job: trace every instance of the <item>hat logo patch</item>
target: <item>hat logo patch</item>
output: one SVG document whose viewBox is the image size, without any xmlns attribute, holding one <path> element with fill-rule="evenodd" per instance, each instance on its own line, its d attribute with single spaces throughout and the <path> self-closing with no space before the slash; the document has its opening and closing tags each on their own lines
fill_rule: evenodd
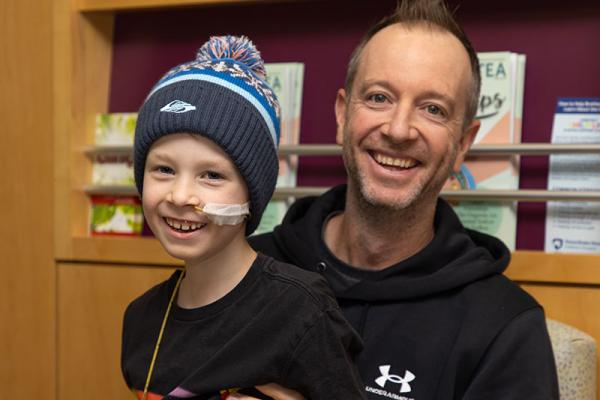
<svg viewBox="0 0 600 400">
<path fill-rule="evenodd" d="M 161 108 L 160 111 L 163 112 L 179 113 L 183 113 L 191 111 L 196 110 L 195 106 L 183 101 L 179 100 L 174 100 L 169 103 Z"/>
</svg>

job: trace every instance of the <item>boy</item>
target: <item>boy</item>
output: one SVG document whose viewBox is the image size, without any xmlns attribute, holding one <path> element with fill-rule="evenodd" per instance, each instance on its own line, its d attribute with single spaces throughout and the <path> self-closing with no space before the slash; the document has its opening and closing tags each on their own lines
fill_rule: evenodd
<svg viewBox="0 0 600 400">
<path fill-rule="evenodd" d="M 245 238 L 255 230 L 274 189 L 278 170 L 279 107 L 276 97 L 264 80 L 264 66 L 259 54 L 247 37 L 212 37 L 199 51 L 196 60 L 172 68 L 153 88 L 140 109 L 135 135 L 134 156 L 135 179 L 149 227 L 169 254 L 185 261 L 185 270 L 175 272 L 171 278 L 153 288 L 131 303 L 125 313 L 123 330 L 122 369 L 127 384 L 140 399 L 221 399 L 240 388 L 251 388 L 257 384 L 274 382 L 298 391 L 310 399 L 363 399 L 362 386 L 352 360 L 363 344 L 343 317 L 325 281 L 319 276 L 276 261 L 252 250 Z"/>
</svg>

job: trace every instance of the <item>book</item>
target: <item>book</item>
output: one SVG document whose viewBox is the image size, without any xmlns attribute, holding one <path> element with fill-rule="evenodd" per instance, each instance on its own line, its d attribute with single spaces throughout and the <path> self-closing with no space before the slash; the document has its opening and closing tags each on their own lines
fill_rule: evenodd
<svg viewBox="0 0 600 400">
<path fill-rule="evenodd" d="M 265 67 L 267 75 L 267 81 L 274 91 L 279 100 L 281 108 L 281 128 L 280 145 L 298 145 L 300 140 L 300 124 L 303 84 L 304 70 L 304 64 L 297 62 L 287 62 L 285 63 L 266 63 Z M 271 200 L 265 211 L 255 234 L 269 232 L 280 223 L 288 208 L 291 199 L 285 200 Z M 276 187 L 295 187 L 297 180 L 298 156 L 293 155 L 280 156 L 279 165 L 279 173 Z"/>
<path fill-rule="evenodd" d="M 133 146 L 134 137 L 137 118 L 137 113 L 100 113 L 96 115 L 96 118 L 94 144 L 97 146 Z"/>
<path fill-rule="evenodd" d="M 521 136 L 526 55 L 505 51 L 507 52 L 478 52 L 482 82 L 478 108 L 476 118 L 480 120 L 481 126 L 473 144 L 505 144 L 520 143 Z M 445 189 L 519 189 L 519 156 L 468 156 L 462 166 L 460 172 L 453 174 L 446 184 Z M 464 226 L 498 237 L 503 241 L 509 249 L 514 250 L 516 242 L 517 214 L 517 204 L 513 201 L 460 201 L 452 203 L 454 208 Z"/>
<path fill-rule="evenodd" d="M 133 160 L 132 151 L 124 155 L 122 150 L 117 150 L 114 152 L 105 152 L 98 154 L 92 156 L 92 185 L 134 185 Z M 96 115 L 96 120 L 94 144 L 98 146 L 132 147 L 133 143 L 137 118 L 137 113 L 101 113 Z"/>
<path fill-rule="evenodd" d="M 92 171 L 92 185 L 119 185 L 132 186 L 135 184 L 133 168 L 133 162 L 132 155 L 128 154 L 102 154 L 93 156 Z"/>
<path fill-rule="evenodd" d="M 91 202 L 90 231 L 93 236 L 137 236 L 141 235 L 143 226 L 142 204 L 139 198 L 135 196 L 91 196 Z"/>
<path fill-rule="evenodd" d="M 553 253 L 600 253 L 600 202 L 584 202 L 552 201 L 547 203 L 547 209 L 545 231 L 545 251 Z M 554 116 L 551 142 L 561 144 L 585 144 L 600 143 L 600 98 L 559 98 Z M 600 154 L 559 154 L 550 156 L 548 179 L 548 189 L 559 191 L 600 191 Z"/>
</svg>

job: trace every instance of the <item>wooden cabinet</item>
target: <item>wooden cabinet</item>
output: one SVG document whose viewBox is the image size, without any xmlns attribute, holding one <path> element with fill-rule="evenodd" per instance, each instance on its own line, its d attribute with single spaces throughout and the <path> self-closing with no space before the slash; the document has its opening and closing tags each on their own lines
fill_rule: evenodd
<svg viewBox="0 0 600 400">
<path fill-rule="evenodd" d="M 58 339 L 57 358 L 58 362 L 57 387 L 59 399 L 124 399 L 132 397 L 122 378 L 120 365 L 121 329 L 124 309 L 131 301 L 151 287 L 168 278 L 173 271 L 172 269 L 143 266 L 118 266 L 107 264 L 81 264 L 59 263 L 57 267 L 58 273 L 58 320 L 57 327 Z"/>
</svg>

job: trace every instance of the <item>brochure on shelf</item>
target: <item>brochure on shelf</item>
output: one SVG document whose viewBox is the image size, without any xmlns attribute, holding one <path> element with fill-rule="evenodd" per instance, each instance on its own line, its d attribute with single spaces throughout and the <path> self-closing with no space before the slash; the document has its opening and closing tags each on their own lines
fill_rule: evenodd
<svg viewBox="0 0 600 400">
<path fill-rule="evenodd" d="M 131 155 L 125 154 L 101 154 L 93 157 L 92 170 L 92 185 L 119 185 L 134 186 L 133 160 Z"/>
<path fill-rule="evenodd" d="M 134 135 L 137 118 L 137 113 L 99 113 L 96 117 L 96 125 L 94 142 L 96 146 L 133 146 Z"/>
<path fill-rule="evenodd" d="M 142 207 L 140 200 L 137 196 L 91 196 L 91 204 L 90 231 L 93 236 L 141 236 L 143 225 Z"/>
<path fill-rule="evenodd" d="M 96 122 L 94 144 L 97 146 L 110 146 L 121 147 L 133 146 L 134 135 L 137 118 L 137 113 L 100 113 L 96 115 Z M 92 185 L 134 185 L 133 163 L 132 154 L 123 154 L 121 150 L 114 153 L 103 153 L 92 156 Z"/>
<path fill-rule="evenodd" d="M 476 118 L 482 122 L 474 142 L 476 144 L 506 144 L 519 143 L 521 139 L 524 82 L 526 55 L 505 51 L 507 52 L 478 52 L 482 81 L 481 91 Z M 460 172 L 452 175 L 444 188 L 448 190 L 469 189 L 519 189 L 519 156 L 469 156 L 462 165 Z M 511 250 L 515 250 L 517 218 L 516 213 L 516 201 L 458 201 L 453 203 L 454 209 L 465 226 L 500 238 Z"/>
<path fill-rule="evenodd" d="M 591 253 L 600 253 L 600 202 L 554 202 L 547 203 L 545 238 L 545 252 Z M 559 98 L 554 117 L 552 133 L 552 143 L 563 144 L 585 144 L 600 143 L 600 98 Z M 600 191 L 600 154 L 566 154 L 564 155 L 551 155 L 548 178 L 548 189 L 568 191 Z"/>
<path fill-rule="evenodd" d="M 265 67 L 267 75 L 267 80 L 275 92 L 279 100 L 281 108 L 281 130 L 280 145 L 292 145 L 299 144 L 302 95 L 304 71 L 304 64 L 297 62 L 288 62 L 284 63 L 266 63 Z M 271 200 L 264 213 L 260 224 L 255 233 L 269 232 L 280 223 L 288 208 L 288 200 Z M 280 156 L 277 187 L 296 187 L 298 156 L 292 155 Z"/>
</svg>

